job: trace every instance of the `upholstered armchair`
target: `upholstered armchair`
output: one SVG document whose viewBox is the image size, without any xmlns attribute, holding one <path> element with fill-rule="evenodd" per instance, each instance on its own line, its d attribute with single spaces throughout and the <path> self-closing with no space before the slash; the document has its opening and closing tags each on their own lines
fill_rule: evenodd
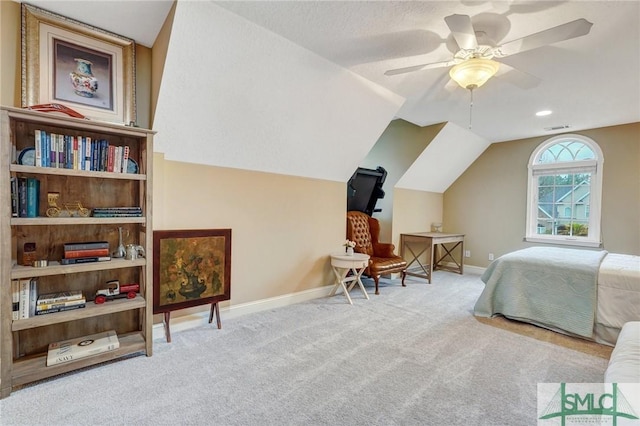
<svg viewBox="0 0 640 426">
<path fill-rule="evenodd" d="M 378 220 L 362 212 L 356 211 L 349 211 L 347 214 L 347 238 L 356 243 L 355 252 L 367 254 L 370 256 L 369 264 L 363 274 L 373 278 L 375 285 L 375 294 L 379 294 L 379 279 L 382 274 L 398 273 L 402 273 L 402 286 L 406 286 L 404 282 L 406 275 L 407 262 L 402 258 L 394 253 L 395 247 L 392 243 L 382 243 L 378 241 L 380 230 L 380 226 Z"/>
</svg>

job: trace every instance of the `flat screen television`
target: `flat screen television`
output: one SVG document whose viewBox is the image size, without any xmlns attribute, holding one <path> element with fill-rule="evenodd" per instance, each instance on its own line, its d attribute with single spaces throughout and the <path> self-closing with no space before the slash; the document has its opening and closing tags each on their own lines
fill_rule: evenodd
<svg viewBox="0 0 640 426">
<path fill-rule="evenodd" d="M 381 211 L 381 209 L 376 209 L 375 207 L 378 200 L 384 198 L 385 193 L 382 187 L 387 175 L 386 171 L 382 166 L 375 169 L 358 168 L 348 182 L 347 189 L 347 211 L 361 211 L 371 216 L 375 212 Z"/>
</svg>

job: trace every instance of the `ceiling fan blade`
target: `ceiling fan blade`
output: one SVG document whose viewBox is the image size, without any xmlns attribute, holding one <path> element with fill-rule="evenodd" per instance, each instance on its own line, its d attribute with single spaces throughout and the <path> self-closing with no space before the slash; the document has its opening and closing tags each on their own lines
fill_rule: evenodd
<svg viewBox="0 0 640 426">
<path fill-rule="evenodd" d="M 540 78 L 528 73 L 519 70 L 501 62 L 499 70 L 495 76 L 501 80 L 523 89 L 530 89 L 539 85 L 541 81 Z"/>
<path fill-rule="evenodd" d="M 456 64 L 456 61 L 452 60 L 448 61 L 445 61 L 418 65 L 407 67 L 389 70 L 384 73 L 385 75 L 390 76 L 417 71 L 429 69 L 439 68 L 446 67 Z"/>
<path fill-rule="evenodd" d="M 475 33 L 470 17 L 467 15 L 454 14 L 444 18 L 454 37 L 460 49 L 471 50 L 477 48 L 478 45 Z"/>
<path fill-rule="evenodd" d="M 538 48 L 547 45 L 566 40 L 582 36 L 588 34 L 593 24 L 585 19 L 582 18 L 577 20 L 567 23 L 518 39 L 506 43 L 496 48 L 494 52 L 496 57 L 503 57 Z"/>
</svg>

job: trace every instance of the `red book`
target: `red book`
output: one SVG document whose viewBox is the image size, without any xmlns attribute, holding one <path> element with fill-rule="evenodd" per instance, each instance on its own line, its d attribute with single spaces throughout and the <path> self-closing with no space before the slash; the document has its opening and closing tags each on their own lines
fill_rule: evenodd
<svg viewBox="0 0 640 426">
<path fill-rule="evenodd" d="M 109 256 L 109 251 L 108 247 L 103 249 L 92 249 L 78 250 L 64 251 L 64 258 L 70 259 L 71 258 L 94 257 Z"/>
<path fill-rule="evenodd" d="M 114 171 L 115 149 L 115 145 L 109 145 L 107 153 L 108 154 L 107 161 L 107 170 L 105 171 L 112 172 Z"/>
</svg>

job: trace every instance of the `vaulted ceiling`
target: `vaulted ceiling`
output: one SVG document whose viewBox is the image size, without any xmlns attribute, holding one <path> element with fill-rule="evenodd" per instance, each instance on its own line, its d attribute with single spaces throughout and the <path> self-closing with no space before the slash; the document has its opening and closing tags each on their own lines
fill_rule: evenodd
<svg viewBox="0 0 640 426">
<path fill-rule="evenodd" d="M 163 78 L 172 83 L 161 87 L 155 122 L 160 148 L 172 159 L 335 180 L 347 179 L 392 118 L 400 118 L 420 126 L 449 122 L 466 129 L 472 123 L 468 144 L 489 143 L 640 121 L 640 1 L 507 1 L 432 1 L 408 2 L 294 1 L 220 2 L 178 1 Z M 471 116 L 469 92 L 451 83 L 445 67 L 392 76 L 383 74 L 389 69 L 449 60 L 457 48 L 443 17 L 456 13 L 470 16 L 475 29 L 499 44 L 583 17 L 594 24 L 587 35 L 504 58 L 500 61 L 531 77 L 525 87 L 514 84 L 508 73 L 494 78 L 475 91 Z M 170 8 L 171 1 L 91 1 L 91 8 L 77 8 L 78 2 L 46 0 L 30 3 L 134 39 L 140 44 L 151 46 Z M 553 110 L 550 116 L 535 117 L 536 110 Z M 570 126 L 559 130 L 544 130 L 561 126 Z M 455 143 L 457 152 L 466 148 Z"/>
<path fill-rule="evenodd" d="M 500 61 L 538 79 L 532 79 L 533 88 L 514 85 L 508 75 L 492 79 L 474 93 L 473 132 L 494 142 L 547 134 L 544 128 L 567 125 L 570 131 L 636 121 L 640 118 L 640 1 L 476 1 L 286 2 L 254 2 L 230 1 L 217 3 L 266 28 L 407 99 L 396 116 L 421 126 L 448 121 L 467 127 L 469 120 L 469 92 L 451 83 L 446 69 L 440 68 L 393 76 L 385 76 L 387 70 L 419 64 L 449 60 L 457 49 L 444 18 L 455 13 L 469 15 L 476 31 L 482 31 L 496 43 L 501 44 L 580 18 L 593 23 L 590 34 L 505 58 Z M 541 119 L 533 114 L 542 109 L 554 110 L 552 115 Z"/>
</svg>

